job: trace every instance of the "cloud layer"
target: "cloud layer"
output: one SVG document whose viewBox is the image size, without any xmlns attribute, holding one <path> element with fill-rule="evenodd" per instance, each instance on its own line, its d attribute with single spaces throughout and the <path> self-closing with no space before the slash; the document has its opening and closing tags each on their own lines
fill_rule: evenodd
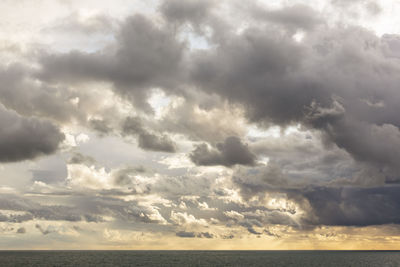
<svg viewBox="0 0 400 267">
<path fill-rule="evenodd" d="M 72 2 L 64 14 L 59 5 L 52 18 L 30 24 L 32 28 L 6 41 L 0 40 L 0 124 L 0 170 L 2 174 L 0 214 L 0 232 L 7 234 L 7 241 L 22 237 L 37 245 L 45 238 L 56 236 L 61 243 L 88 237 L 88 245 L 98 243 L 123 248 L 133 240 L 139 240 L 148 247 L 155 247 L 154 240 L 170 239 L 179 244 L 203 245 L 210 240 L 224 248 L 233 242 L 242 248 L 260 238 L 291 244 L 310 246 L 319 242 L 331 242 L 331 248 L 352 237 L 355 242 L 385 242 L 388 248 L 397 242 L 400 209 L 398 196 L 400 144 L 399 100 L 400 38 L 396 33 L 378 34 L 365 26 L 364 15 L 379 20 L 387 11 L 385 6 L 373 1 L 324 1 L 308 5 L 301 3 L 243 3 L 239 1 L 173 1 L 147 4 L 141 10 L 99 5 L 98 12 L 85 12 L 93 8 L 90 1 Z M 365 240 L 360 237 L 367 230 L 374 233 Z M 62 38 L 71 35 L 69 43 Z"/>
</svg>

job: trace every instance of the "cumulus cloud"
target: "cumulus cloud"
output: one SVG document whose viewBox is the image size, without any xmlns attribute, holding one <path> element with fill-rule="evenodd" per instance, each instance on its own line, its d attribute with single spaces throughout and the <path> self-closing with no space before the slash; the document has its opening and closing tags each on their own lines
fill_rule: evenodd
<svg viewBox="0 0 400 267">
<path fill-rule="evenodd" d="M 77 51 L 59 55 L 55 54 L 43 55 L 41 61 L 43 67 L 41 72 L 40 77 L 46 80 L 53 81 L 61 81 L 74 83 L 95 80 L 108 81 L 114 84 L 117 92 L 131 100 L 137 107 L 148 111 L 152 110 L 146 100 L 150 93 L 148 89 L 153 87 L 168 88 L 173 88 L 179 84 L 176 78 L 180 76 L 181 61 L 184 48 L 184 44 L 178 41 L 174 33 L 165 28 L 154 25 L 151 20 L 141 15 L 136 15 L 127 19 L 117 35 L 117 42 L 115 52 L 111 53 L 86 53 Z"/>
<path fill-rule="evenodd" d="M 12 111 L 7 110 L 2 106 L 0 106 L 0 123 L 5 126 L 0 130 L 0 162 L 9 162 L 33 159 L 39 156 L 51 154 L 57 150 L 60 144 L 64 139 L 64 134 L 54 125 L 50 122 L 33 118 L 28 118 L 22 117 Z"/>
<path fill-rule="evenodd" d="M 190 157 L 193 162 L 198 165 L 210 166 L 217 165 L 232 166 L 237 164 L 248 165 L 255 165 L 256 156 L 251 152 L 246 144 L 243 144 L 241 140 L 237 137 L 232 136 L 225 139 L 224 143 L 218 143 L 215 148 L 208 149 L 210 148 L 205 144 L 198 145 L 191 153 Z"/>
<path fill-rule="evenodd" d="M 144 128 L 140 119 L 136 117 L 128 117 L 125 121 L 123 125 L 123 129 L 122 130 L 124 134 L 134 135 L 137 136 L 138 143 L 139 147 L 148 150 L 166 152 L 176 152 L 176 147 L 174 143 L 168 136 L 164 134 L 158 135 L 150 132 Z"/>
<path fill-rule="evenodd" d="M 217 48 L 199 52 L 194 58 L 195 62 L 192 69 L 192 77 L 194 82 L 206 91 L 219 94 L 234 103 L 240 103 L 246 109 L 248 118 L 252 121 L 264 124 L 274 123 L 284 126 L 289 124 L 298 123 L 320 130 L 326 134 L 326 139 L 349 152 L 356 160 L 377 156 L 373 161 L 383 168 L 391 164 L 380 162 L 379 149 L 373 141 L 382 138 L 392 141 L 386 142 L 392 152 L 388 153 L 393 161 L 396 157 L 398 120 L 392 112 L 395 108 L 393 100 L 399 97 L 394 91 L 398 78 L 395 74 L 398 67 L 398 60 L 385 55 L 386 46 L 385 41 L 365 30 L 356 27 L 345 29 L 330 29 L 324 32 L 318 31 L 299 43 L 289 36 L 278 32 L 274 35 L 267 34 L 270 30 L 249 27 L 240 34 L 230 36 L 229 42 L 220 43 Z M 319 114 L 310 120 L 309 110 L 317 105 Z M 370 99 L 371 103 L 383 102 L 380 108 L 373 105 L 367 105 L 363 99 Z M 369 45 L 354 47 L 355 43 L 363 43 Z M 389 169 L 397 173 L 396 167 L 392 165 Z M 379 74 L 372 69 L 380 69 Z M 326 36 L 330 41 L 324 42 Z M 357 151 L 362 147 L 362 153 Z"/>
<path fill-rule="evenodd" d="M 38 81 L 34 76 L 34 69 L 28 66 L 21 64 L 10 64 L 6 66 L 2 65 L 0 67 L 0 78 L 3 82 L 0 86 L 0 101 L 6 108 L 14 110 L 21 115 L 26 116 L 35 116 L 48 118 L 63 122 L 71 120 L 73 118 L 80 119 L 85 116 L 76 109 L 71 100 L 75 97 L 75 94 L 67 88 L 53 87 Z"/>
</svg>

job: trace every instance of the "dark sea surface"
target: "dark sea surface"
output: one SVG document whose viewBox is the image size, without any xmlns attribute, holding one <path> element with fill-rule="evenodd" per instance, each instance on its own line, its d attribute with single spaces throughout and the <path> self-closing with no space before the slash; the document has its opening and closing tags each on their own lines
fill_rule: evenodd
<svg viewBox="0 0 400 267">
<path fill-rule="evenodd" d="M 400 251 L 0 251 L 0 266 L 94 266 L 244 266 L 331 266 L 337 266 L 341 267 L 348 266 L 400 266 Z"/>
</svg>

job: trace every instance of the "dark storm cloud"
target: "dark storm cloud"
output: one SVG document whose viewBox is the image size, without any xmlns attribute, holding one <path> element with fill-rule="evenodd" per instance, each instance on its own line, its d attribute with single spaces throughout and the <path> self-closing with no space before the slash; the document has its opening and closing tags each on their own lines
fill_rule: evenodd
<svg viewBox="0 0 400 267">
<path fill-rule="evenodd" d="M 314 188 L 301 193 L 311 207 L 310 221 L 315 224 L 357 226 L 389 224 L 400 224 L 400 201 L 399 197 L 400 187 L 396 185 L 394 186 L 389 186 L 373 188 Z"/>
<path fill-rule="evenodd" d="M 246 191 L 250 194 L 255 191 L 270 188 L 294 188 L 303 187 L 309 184 L 317 185 L 336 186 L 352 185 L 353 186 L 376 186 L 384 184 L 386 178 L 384 172 L 372 164 L 363 162 L 363 163 L 358 162 L 351 157 L 350 154 L 336 146 L 328 146 L 321 141 L 318 133 L 313 131 L 316 136 L 299 132 L 278 138 L 255 141 L 251 144 L 251 148 L 258 156 L 265 156 L 269 158 L 267 166 L 260 166 L 251 169 L 241 168 L 234 174 L 233 179 L 236 182 Z"/>
<path fill-rule="evenodd" d="M 108 81 L 114 84 L 117 92 L 131 100 L 136 107 L 148 110 L 152 110 L 146 101 L 152 87 L 173 88 L 178 85 L 184 48 L 184 44 L 177 39 L 174 33 L 161 26 L 157 26 L 147 18 L 141 15 L 135 15 L 125 21 L 116 37 L 117 41 L 115 52 L 106 51 L 93 53 L 86 53 L 77 51 L 64 54 L 51 54 L 42 56 L 41 61 L 43 68 L 39 76 L 43 79 L 55 82 L 80 82 L 96 80 Z"/>
<path fill-rule="evenodd" d="M 156 151 L 167 152 L 171 153 L 176 151 L 176 145 L 167 135 L 163 134 L 154 134 L 145 129 L 140 118 L 134 117 L 128 117 L 124 122 L 122 132 L 123 130 L 123 134 L 137 136 L 138 144 L 140 148 L 147 150 Z"/>
<path fill-rule="evenodd" d="M 265 170 L 257 170 L 251 169 L 246 172 L 236 172 L 232 178 L 234 183 L 240 188 L 242 196 L 247 199 L 257 196 L 262 199 L 266 197 L 275 197 L 287 199 L 298 205 L 298 207 L 289 205 L 278 212 L 270 211 L 266 213 L 254 212 L 246 210 L 239 210 L 246 219 L 239 222 L 252 225 L 253 220 L 265 223 L 275 223 L 289 225 L 296 225 L 287 214 L 297 214 L 299 209 L 305 211 L 300 222 L 303 225 L 328 225 L 359 226 L 389 224 L 396 224 L 400 223 L 400 216 L 397 215 L 400 211 L 399 199 L 398 198 L 400 188 L 397 184 L 391 185 L 380 185 L 373 187 L 366 187 L 359 184 L 343 186 L 344 182 L 340 181 L 337 185 L 329 182 L 326 186 L 310 185 L 309 182 L 301 184 L 294 180 L 290 180 L 289 176 L 275 167 L 266 167 Z M 369 166 L 370 169 L 357 175 L 363 175 L 357 179 L 363 181 L 367 180 L 376 175 L 374 168 Z"/>
<path fill-rule="evenodd" d="M 35 158 L 39 156 L 51 154 L 57 150 L 60 144 L 64 139 L 64 134 L 62 134 L 58 128 L 49 122 L 32 118 L 28 118 L 22 117 L 12 111 L 7 110 L 2 106 L 0 106 L 0 123 L 2 126 L 0 130 L 0 162 L 12 162 L 26 160 Z"/>
<path fill-rule="evenodd" d="M 210 93 L 216 93 L 234 102 L 242 103 L 246 108 L 250 119 L 256 121 L 270 118 L 273 122 L 281 124 L 289 123 L 301 118 L 302 114 L 300 112 L 317 90 L 310 82 L 298 80 L 290 74 L 299 67 L 302 59 L 303 48 L 288 37 L 266 30 L 254 29 L 245 30 L 240 36 L 234 35 L 216 48 L 205 51 L 201 51 L 193 55 L 192 79 L 202 89 Z"/>
<path fill-rule="evenodd" d="M 353 156 L 357 160 L 375 165 L 387 175 L 387 180 L 396 180 L 400 174 L 400 169 L 398 165 L 398 159 L 400 155 L 400 129 L 392 124 L 384 124 L 380 125 L 372 124 L 362 121 L 345 117 L 345 110 L 343 106 L 337 102 L 333 102 L 332 107 L 326 108 L 317 108 L 313 114 L 308 117 L 312 125 L 318 129 L 323 129 L 325 134 L 328 139 L 336 144 L 339 148 L 343 148 Z"/>
<path fill-rule="evenodd" d="M 0 101 L 6 108 L 11 109 L 24 116 L 33 116 L 44 117 L 62 122 L 68 121 L 72 118 L 80 119 L 84 116 L 76 108 L 71 101 L 75 96 L 70 90 L 64 87 L 52 87 L 38 81 L 33 75 L 34 71 L 33 69 L 20 64 L 11 64 L 6 66 L 0 66 L 0 79 L 2 82 L 0 85 Z"/>
<path fill-rule="evenodd" d="M 241 103 L 246 110 L 248 119 L 263 124 L 273 123 L 283 125 L 300 122 L 308 127 L 315 128 L 325 133 L 326 140 L 349 152 L 355 159 L 375 164 L 380 168 L 389 168 L 389 173 L 393 171 L 392 177 L 400 174 L 396 166 L 400 137 L 398 128 L 400 119 L 395 114 L 398 109 L 395 103 L 400 97 L 396 90 L 399 79 L 397 74 L 400 64 L 397 58 L 387 56 L 388 46 L 384 40 L 361 28 L 330 29 L 326 32 L 318 31 L 299 43 L 285 34 L 271 33 L 269 29 L 262 29 L 249 28 L 239 35 L 230 36 L 229 42 L 220 43 L 217 48 L 199 52 L 194 58 L 195 62 L 192 68 L 192 78 L 203 90 L 221 95 L 234 103 Z M 319 117 L 310 117 L 309 109 L 316 109 Z M 379 145 L 379 140 L 385 140 L 385 144 Z M 387 155 L 382 154 L 388 149 Z"/>
<path fill-rule="evenodd" d="M 198 145 L 190 154 L 191 160 L 197 165 L 201 165 L 208 166 L 217 165 L 232 166 L 237 164 L 246 165 L 255 165 L 256 156 L 251 152 L 246 144 L 243 144 L 241 140 L 237 137 L 232 136 L 225 139 L 224 143 L 218 143 L 215 148 L 210 148 L 205 144 Z"/>
</svg>

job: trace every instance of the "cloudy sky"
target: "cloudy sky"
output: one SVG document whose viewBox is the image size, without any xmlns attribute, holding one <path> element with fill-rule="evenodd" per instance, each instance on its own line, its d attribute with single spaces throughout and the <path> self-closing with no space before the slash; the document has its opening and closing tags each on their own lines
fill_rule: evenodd
<svg viewBox="0 0 400 267">
<path fill-rule="evenodd" d="M 400 22 L 400 2 L 391 0 L 314 0 L 310 1 L 268 0 L 250 1 L 228 0 L 101 1 L 95 0 L 2 0 L 0 7 L 0 249 L 398 249 L 400 245 Z"/>
</svg>

